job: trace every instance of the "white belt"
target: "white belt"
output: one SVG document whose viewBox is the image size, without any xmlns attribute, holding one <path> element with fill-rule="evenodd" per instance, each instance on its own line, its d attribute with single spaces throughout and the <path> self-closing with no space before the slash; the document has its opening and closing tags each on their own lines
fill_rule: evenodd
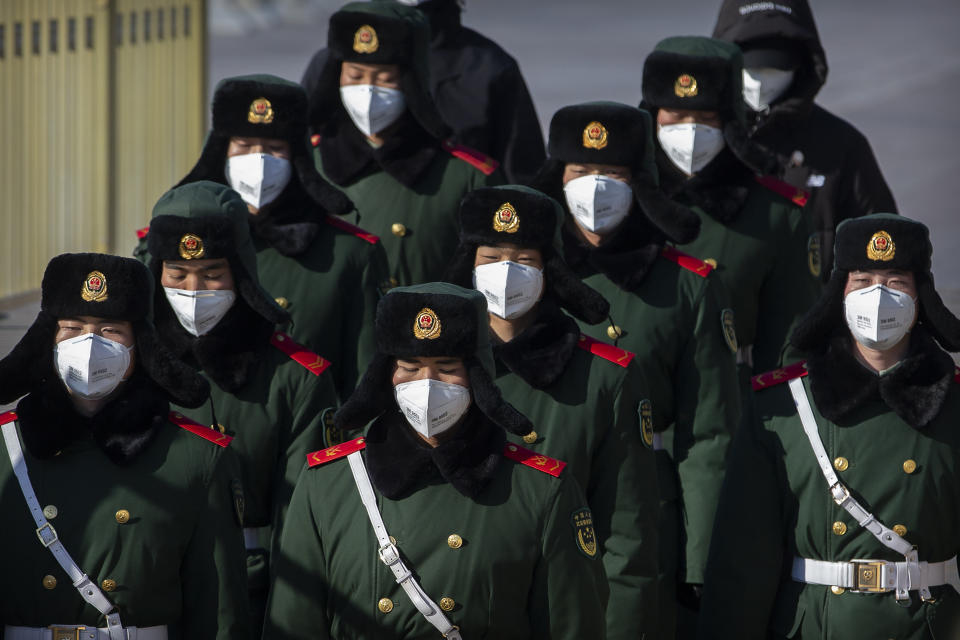
<svg viewBox="0 0 960 640">
<path fill-rule="evenodd" d="M 743 364 L 748 365 L 751 369 L 753 366 L 753 360 L 752 349 L 753 345 L 746 345 L 738 347 L 736 354 L 736 364 L 740 365 Z"/>
<path fill-rule="evenodd" d="M 4 640 L 110 640 L 110 635 L 107 628 L 95 628 L 78 625 L 68 625 L 44 627 L 33 627 L 11 626 L 4 626 Z M 125 627 L 126 640 L 168 640 L 167 625 L 141 628 L 133 627 Z"/>
<path fill-rule="evenodd" d="M 663 441 L 663 437 L 661 432 L 653 432 L 653 438 L 652 447 L 654 451 L 661 451 L 665 449 Z"/>
<path fill-rule="evenodd" d="M 264 527 L 252 527 L 244 528 L 243 532 L 245 547 L 248 550 L 265 549 L 264 545 L 261 541 L 269 527 Z"/>
<path fill-rule="evenodd" d="M 960 577 L 958 573 L 957 556 L 946 561 L 929 563 L 894 562 L 882 560 L 854 560 L 847 562 L 831 562 L 794 557 L 792 572 L 793 580 L 806 583 L 842 587 L 858 593 L 883 593 L 902 590 L 909 591 L 924 591 L 934 586 L 951 585 L 960 592 Z"/>
</svg>

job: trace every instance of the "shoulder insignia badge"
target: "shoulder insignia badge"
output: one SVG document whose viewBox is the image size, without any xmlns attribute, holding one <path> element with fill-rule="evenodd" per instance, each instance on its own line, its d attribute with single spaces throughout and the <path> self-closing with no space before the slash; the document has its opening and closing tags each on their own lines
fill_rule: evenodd
<svg viewBox="0 0 960 640">
<path fill-rule="evenodd" d="M 589 558 L 596 558 L 598 550 L 597 540 L 593 524 L 592 513 L 589 508 L 585 507 L 574 511 L 571 516 L 571 524 L 574 530 L 576 540 L 578 548 L 583 554 Z"/>
<path fill-rule="evenodd" d="M 338 217 L 327 215 L 324 220 L 328 225 L 352 234 L 371 244 L 377 244 L 379 241 L 379 237 L 359 227 L 349 223 Z"/>
<path fill-rule="evenodd" d="M 310 136 L 310 140 L 311 146 L 316 147 L 318 147 L 320 143 L 321 139 L 321 135 L 319 134 L 314 134 Z"/>
<path fill-rule="evenodd" d="M 640 418 L 640 423 L 642 439 L 646 446 L 652 448 L 654 444 L 654 435 L 652 413 L 652 402 L 648 399 L 643 399 L 639 404 L 638 410 Z"/>
<path fill-rule="evenodd" d="M 142 240 L 146 238 L 149 232 L 149 226 L 136 230 L 136 235 L 138 240 Z"/>
<path fill-rule="evenodd" d="M 716 265 L 689 255 L 679 250 L 672 246 L 666 245 L 662 251 L 662 256 L 666 259 L 671 261 L 677 264 L 683 268 L 702 277 L 707 277 L 716 267 Z"/>
<path fill-rule="evenodd" d="M 602 342 L 584 334 L 581 334 L 577 344 L 582 349 L 622 367 L 627 367 L 636 355 L 631 352 L 607 343 Z"/>
<path fill-rule="evenodd" d="M 442 142 L 443 149 L 455 157 L 468 163 L 486 175 L 491 175 L 498 168 L 499 164 L 495 159 L 481 152 L 465 146 L 457 144 L 448 139 Z"/>
<path fill-rule="evenodd" d="M 809 195 L 806 191 L 772 176 L 755 176 L 755 180 L 760 184 L 770 190 L 790 200 L 796 205 L 800 207 L 804 207 L 808 200 Z"/>
<path fill-rule="evenodd" d="M 361 450 L 365 448 L 365 437 L 358 437 L 356 439 L 324 449 L 307 454 L 307 463 L 310 468 L 319 466 L 331 461 L 343 458 L 350 454 Z"/>
<path fill-rule="evenodd" d="M 821 276 L 821 245 L 819 233 L 815 232 L 809 236 L 807 245 L 808 263 L 809 270 L 812 276 L 817 277 Z"/>
<path fill-rule="evenodd" d="M 4 425 L 17 419 L 17 414 L 13 411 L 8 411 L 0 415 L 0 425 Z"/>
<path fill-rule="evenodd" d="M 765 373 L 756 375 L 751 378 L 751 384 L 754 391 L 765 389 L 796 378 L 805 377 L 808 373 L 806 366 L 806 361 L 799 361 L 788 366 Z"/>
<path fill-rule="evenodd" d="M 540 454 L 515 444 L 509 442 L 505 445 L 503 453 L 504 457 L 524 465 L 538 470 L 555 477 L 559 477 L 566 464 L 565 462 Z"/>
<path fill-rule="evenodd" d="M 218 430 L 194 421 L 180 413 L 175 411 L 170 411 L 168 418 L 172 423 L 182 428 L 221 447 L 227 447 L 234 438 Z"/>
<path fill-rule="evenodd" d="M 721 311 L 721 325 L 724 337 L 729 348 L 735 353 L 738 351 L 738 342 L 736 334 L 734 315 L 733 309 L 726 308 Z"/>
<path fill-rule="evenodd" d="M 281 351 L 315 375 L 318 376 L 331 366 L 330 361 L 312 352 L 296 342 L 288 335 L 282 332 L 278 331 L 273 334 L 270 344 Z"/>
</svg>

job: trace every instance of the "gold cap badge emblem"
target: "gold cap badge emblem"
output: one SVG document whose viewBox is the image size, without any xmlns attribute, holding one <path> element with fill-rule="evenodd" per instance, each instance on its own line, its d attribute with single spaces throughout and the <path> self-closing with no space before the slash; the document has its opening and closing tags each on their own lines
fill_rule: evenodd
<svg viewBox="0 0 960 640">
<path fill-rule="evenodd" d="M 867 246 L 867 258 L 871 260 L 887 262 L 893 259 L 895 255 L 895 244 L 888 232 L 882 230 L 875 233 L 871 238 Z"/>
<path fill-rule="evenodd" d="M 607 146 L 608 136 L 608 132 L 604 125 L 597 121 L 593 121 L 588 124 L 583 131 L 583 147 L 600 150 Z"/>
<path fill-rule="evenodd" d="M 509 203 L 504 203 L 499 207 L 495 213 L 493 221 L 493 230 L 506 233 L 517 233 L 519 226 L 519 217 L 515 208 Z"/>
<path fill-rule="evenodd" d="M 107 300 L 107 280 L 103 273 L 96 271 L 92 271 L 85 278 L 82 289 L 81 296 L 84 301 L 93 302 L 102 302 Z"/>
<path fill-rule="evenodd" d="M 418 339 L 435 339 L 439 337 L 441 333 L 442 327 L 441 323 L 435 312 L 429 308 L 424 308 L 417 314 L 413 328 L 414 336 Z"/>
<path fill-rule="evenodd" d="M 363 25 L 356 30 L 354 38 L 353 48 L 355 52 L 360 53 L 367 54 L 376 52 L 379 47 L 379 42 L 377 34 L 373 27 L 367 25 Z"/>
<path fill-rule="evenodd" d="M 694 97 L 698 95 L 698 87 L 696 79 L 692 76 L 688 74 L 681 74 L 675 82 L 674 89 L 676 96 L 683 98 Z"/>
<path fill-rule="evenodd" d="M 205 251 L 203 243 L 200 237 L 189 233 L 182 236 L 179 245 L 179 253 L 182 258 L 187 260 L 203 258 Z"/>
<path fill-rule="evenodd" d="M 274 118 L 274 113 L 270 101 L 263 97 L 254 100 L 251 104 L 248 111 L 248 122 L 258 124 L 268 124 L 273 122 Z"/>
</svg>

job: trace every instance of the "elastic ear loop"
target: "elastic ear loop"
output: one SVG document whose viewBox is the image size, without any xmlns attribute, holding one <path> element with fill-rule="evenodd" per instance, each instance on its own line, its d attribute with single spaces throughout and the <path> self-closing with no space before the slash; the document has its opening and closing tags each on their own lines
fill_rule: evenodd
<svg viewBox="0 0 960 640">
<path fill-rule="evenodd" d="M 210 428 L 224 434 L 225 429 L 217 420 L 214 408 L 214 403 L 212 399 L 212 396 L 208 395 L 208 400 L 210 408 L 211 419 L 211 423 Z"/>
<path fill-rule="evenodd" d="M 609 326 L 613 331 L 614 335 L 616 336 L 613 341 L 614 346 L 618 346 L 618 342 L 622 333 L 622 331 L 615 323 L 612 318 L 612 314 L 608 314 L 608 318 Z"/>
</svg>

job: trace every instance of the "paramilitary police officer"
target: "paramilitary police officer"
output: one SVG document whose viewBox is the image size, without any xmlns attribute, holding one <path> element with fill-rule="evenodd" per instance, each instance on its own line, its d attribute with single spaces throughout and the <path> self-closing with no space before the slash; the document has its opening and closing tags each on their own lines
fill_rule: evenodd
<svg viewBox="0 0 960 640">
<path fill-rule="evenodd" d="M 180 411 L 186 416 L 238 436 L 234 448 L 242 463 L 246 506 L 244 521 L 253 622 L 258 634 L 266 599 L 268 550 L 280 526 L 306 453 L 324 445 L 324 414 L 338 403 L 329 363 L 274 328 L 287 317 L 258 282 L 255 251 L 250 237 L 247 208 L 238 194 L 227 186 L 202 180 L 169 190 L 155 205 L 148 239 L 148 259 L 157 286 L 156 323 L 164 344 L 210 380 L 210 406 Z"/>
<path fill-rule="evenodd" d="M 702 221 L 699 237 L 680 248 L 713 264 L 730 297 L 736 321 L 736 337 L 739 345 L 738 360 L 747 374 L 754 366 L 761 371 L 777 366 L 792 325 L 809 307 L 818 296 L 819 284 L 808 261 L 808 224 L 798 203 L 805 202 L 805 193 L 763 174 L 775 167 L 772 157 L 747 139 L 742 94 L 742 55 L 735 45 L 706 37 L 674 37 L 661 41 L 645 61 L 643 75 L 643 102 L 657 120 L 657 145 L 656 160 L 664 192 L 678 202 L 689 205 Z"/>
<path fill-rule="evenodd" d="M 658 615 L 657 596 L 659 500 L 654 454 L 641 440 L 641 416 L 652 437 L 652 407 L 633 354 L 581 334 L 577 322 L 560 310 L 562 306 L 587 324 L 603 322 L 610 306 L 600 295 L 581 282 L 563 262 L 560 232 L 564 213 L 556 201 L 530 188 L 512 186 L 477 189 L 465 197 L 460 209 L 460 244 L 447 278 L 454 283 L 474 287 L 486 297 L 498 385 L 506 399 L 536 425 L 537 431 L 522 436 L 511 434 L 509 440 L 564 461 L 585 491 L 594 517 L 598 541 L 610 588 L 607 616 L 607 638 L 635 638 L 654 635 Z"/>
<path fill-rule="evenodd" d="M 0 416 L 3 434 L 0 457 L 0 505 L 4 514 L 0 543 L 5 552 L 0 593 L 0 624 L 4 640 L 165 640 L 169 638 L 249 638 L 240 524 L 243 503 L 235 457 L 230 456 L 228 436 L 170 414 L 169 401 L 196 407 L 206 399 L 208 384 L 162 348 L 150 323 L 152 282 L 148 270 L 134 259 L 98 254 L 64 254 L 51 259 L 42 280 L 40 314 L 16 347 L 0 363 L 0 401 L 9 402 L 26 393 L 13 411 Z"/>
<path fill-rule="evenodd" d="M 310 455 L 293 497 L 282 536 L 264 636 L 277 640 L 309 637 L 349 639 L 390 637 L 395 639 L 466 638 L 530 639 L 547 637 L 559 639 L 603 638 L 607 589 L 590 509 L 574 476 L 564 470 L 565 463 L 506 441 L 505 432 L 527 434 L 534 426 L 503 399 L 494 383 L 485 298 L 480 293 L 441 282 L 395 289 L 379 302 L 376 327 L 379 350 L 354 394 L 335 417 L 342 430 L 361 428 L 372 419 L 364 437 Z"/>
<path fill-rule="evenodd" d="M 960 351 L 960 321 L 945 308 L 932 283 L 930 234 L 923 224 L 888 213 L 845 220 L 837 229 L 834 270 L 821 298 L 791 337 L 809 359 L 754 378 L 755 412 L 737 434 L 718 512 L 701 617 L 701 638 L 904 638 L 929 640 L 960 637 L 960 582 L 956 559 L 960 546 L 960 431 L 960 379 L 948 351 Z"/>
<path fill-rule="evenodd" d="M 524 183 L 533 177 L 544 158 L 544 143 L 539 121 L 531 97 L 516 60 L 495 42 L 460 23 L 465 0 L 380 0 L 416 6 L 429 21 L 431 37 L 429 54 L 431 71 L 430 89 L 442 118 L 453 130 L 457 141 L 488 154 L 500 162 L 501 168 L 511 182 Z M 328 49 L 321 49 L 312 58 L 301 81 L 309 95 L 315 91 L 319 76 L 328 56 Z"/>
<path fill-rule="evenodd" d="M 345 5 L 329 19 L 328 56 L 311 98 L 309 123 L 313 129 L 314 159 L 320 172 L 349 195 L 358 210 L 349 219 L 379 236 L 387 252 L 392 284 L 412 284 L 441 278 L 456 243 L 456 210 L 463 195 L 474 188 L 502 182 L 495 160 L 446 140 L 448 131 L 429 94 L 429 26 L 419 10 L 396 3 L 356 2 Z"/>
<path fill-rule="evenodd" d="M 388 279 L 385 253 L 377 238 L 340 218 L 353 208 L 347 196 L 317 175 L 307 142 L 307 100 L 301 86 L 268 74 L 226 78 L 217 85 L 212 104 L 212 128 L 198 162 L 180 185 L 207 179 L 232 186 L 246 202 L 260 283 L 292 317 L 291 335 L 328 359 L 341 397 L 348 397 L 375 349 L 371 330 L 380 288 Z"/>
<path fill-rule="evenodd" d="M 567 261 L 585 283 L 609 300 L 611 322 L 604 327 L 581 323 L 581 331 L 595 339 L 610 339 L 636 353 L 653 409 L 653 430 L 643 432 L 647 445 L 656 448 L 664 524 L 661 533 L 661 592 L 668 595 L 659 602 L 659 631 L 650 635 L 672 639 L 677 616 L 674 593 L 685 602 L 695 601 L 695 590 L 702 582 L 714 512 L 727 449 L 740 412 L 733 349 L 733 313 L 725 303 L 726 294 L 711 266 L 668 245 L 668 241 L 688 241 L 695 237 L 700 222 L 692 211 L 670 202 L 658 190 L 650 114 L 634 107 L 609 101 L 565 106 L 551 119 L 548 160 L 538 176 L 537 185 L 563 203 L 567 212 L 563 243 Z"/>
<path fill-rule="evenodd" d="M 714 37 L 737 44 L 744 54 L 743 88 L 751 138 L 777 153 L 780 161 L 778 176 L 788 183 L 811 194 L 804 211 L 815 227 L 810 242 L 811 255 L 822 279 L 827 280 L 832 262 L 834 228 L 841 220 L 880 211 L 895 212 L 895 203 L 867 139 L 852 125 L 813 102 L 827 78 L 828 64 L 807 0 L 786 0 L 775 2 L 756 2 L 752 0 L 724 0 L 714 30 Z"/>
</svg>

